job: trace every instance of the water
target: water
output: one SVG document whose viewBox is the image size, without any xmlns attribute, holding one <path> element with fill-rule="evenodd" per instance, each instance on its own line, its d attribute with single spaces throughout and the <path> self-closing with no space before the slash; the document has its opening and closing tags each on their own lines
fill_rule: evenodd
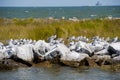
<svg viewBox="0 0 120 80">
<path fill-rule="evenodd" d="M 55 67 L 49 68 L 45 67 L 41 67 L 39 68 L 35 67 L 27 68 L 20 68 L 16 70 L 8 71 L 4 71 L 0 72 L 0 80 L 120 80 L 120 74 L 119 72 L 115 72 L 105 71 L 95 68 L 86 69 L 82 69 L 82 70 L 77 68 L 73 68 L 67 67 L 57 66 Z"/>
<path fill-rule="evenodd" d="M 69 18 L 76 17 L 80 19 L 83 18 L 81 19 L 86 18 L 101 18 L 101 17 L 103 18 L 109 16 L 111 16 L 115 18 L 120 18 L 120 6 L 85 6 L 83 7 L 0 7 L 0 18 L 31 18 L 29 17 L 34 18 L 47 18 L 49 17 L 58 18 L 58 19 L 64 16 L 64 17 L 68 19 Z"/>
</svg>

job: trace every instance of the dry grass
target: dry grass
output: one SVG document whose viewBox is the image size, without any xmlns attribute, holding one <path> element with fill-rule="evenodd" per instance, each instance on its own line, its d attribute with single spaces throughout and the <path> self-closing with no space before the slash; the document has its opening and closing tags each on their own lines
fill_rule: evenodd
<svg viewBox="0 0 120 80">
<path fill-rule="evenodd" d="M 41 19 L 34 19 L 30 18 L 24 19 L 5 19 L 1 18 L 0 21 L 0 41 L 2 41 L 3 42 L 12 38 L 14 39 L 27 38 L 35 39 L 36 40 L 41 39 L 45 39 L 45 40 L 50 36 L 57 33 L 58 37 L 61 37 L 65 39 L 69 37 L 70 36 L 79 36 L 84 35 L 82 36 L 92 37 L 97 35 L 103 37 L 111 37 L 111 38 L 116 36 L 120 37 L 120 19 L 114 19 L 110 20 L 106 19 L 100 20 L 101 19 L 89 20 L 84 21 L 80 20 L 79 22 L 75 22 L 67 20 L 57 20 Z"/>
</svg>

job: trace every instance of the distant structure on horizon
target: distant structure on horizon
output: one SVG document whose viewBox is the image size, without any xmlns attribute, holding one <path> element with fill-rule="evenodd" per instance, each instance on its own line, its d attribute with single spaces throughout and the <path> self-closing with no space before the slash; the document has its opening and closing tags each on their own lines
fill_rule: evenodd
<svg viewBox="0 0 120 80">
<path fill-rule="evenodd" d="M 101 6 L 102 5 L 98 0 L 97 3 L 94 5 L 98 6 Z"/>
</svg>

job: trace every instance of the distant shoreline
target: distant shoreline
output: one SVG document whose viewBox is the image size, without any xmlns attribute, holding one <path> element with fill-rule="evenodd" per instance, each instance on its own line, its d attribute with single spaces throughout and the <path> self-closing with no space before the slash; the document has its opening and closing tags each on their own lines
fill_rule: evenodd
<svg viewBox="0 0 120 80">
<path fill-rule="evenodd" d="M 0 18 L 2 20 L 12 20 L 16 19 L 23 20 L 31 19 L 36 20 L 65 20 L 72 21 L 76 22 L 77 20 L 77 22 L 80 21 L 94 20 L 119 20 L 120 18 L 120 17 L 110 17 L 112 16 L 108 17 L 110 16 L 103 18 L 93 18 L 95 19 L 87 18 L 80 19 L 76 17 L 69 18 L 67 19 L 64 17 L 59 18 L 61 19 L 52 17 L 44 18 L 30 18 L 32 17 L 28 18 Z"/>
</svg>

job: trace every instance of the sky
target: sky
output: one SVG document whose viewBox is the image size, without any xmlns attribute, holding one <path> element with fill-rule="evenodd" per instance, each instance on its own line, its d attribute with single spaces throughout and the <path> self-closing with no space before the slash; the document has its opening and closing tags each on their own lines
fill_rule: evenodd
<svg viewBox="0 0 120 80">
<path fill-rule="evenodd" d="M 94 6 L 96 3 L 98 1 L 101 3 L 103 4 L 101 5 L 120 5 L 120 0 L 4 0 L 0 0 L 0 6 L 19 6 L 17 7 L 22 6 L 29 6 L 33 7 L 44 6 L 42 7 L 47 6 Z"/>
</svg>

